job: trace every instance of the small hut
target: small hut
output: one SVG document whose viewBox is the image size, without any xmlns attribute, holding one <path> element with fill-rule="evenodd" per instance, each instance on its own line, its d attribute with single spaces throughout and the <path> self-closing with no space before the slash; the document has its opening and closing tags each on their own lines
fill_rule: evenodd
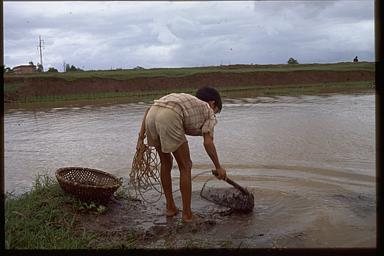
<svg viewBox="0 0 384 256">
<path fill-rule="evenodd" d="M 16 66 L 11 70 L 15 73 L 31 73 L 36 72 L 36 66 L 34 64 L 30 64 L 28 65 L 22 65 Z"/>
</svg>

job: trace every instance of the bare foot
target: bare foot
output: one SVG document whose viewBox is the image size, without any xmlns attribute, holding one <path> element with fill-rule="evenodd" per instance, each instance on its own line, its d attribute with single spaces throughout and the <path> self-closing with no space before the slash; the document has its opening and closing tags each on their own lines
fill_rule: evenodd
<svg viewBox="0 0 384 256">
<path fill-rule="evenodd" d="M 166 217 L 172 217 L 178 214 L 179 210 L 177 208 L 173 208 L 171 209 L 167 209 L 166 212 Z"/>
<path fill-rule="evenodd" d="M 182 220 L 185 223 L 190 223 L 197 220 L 201 220 L 202 218 L 202 217 L 196 214 L 191 214 L 191 216 L 183 215 Z"/>
</svg>

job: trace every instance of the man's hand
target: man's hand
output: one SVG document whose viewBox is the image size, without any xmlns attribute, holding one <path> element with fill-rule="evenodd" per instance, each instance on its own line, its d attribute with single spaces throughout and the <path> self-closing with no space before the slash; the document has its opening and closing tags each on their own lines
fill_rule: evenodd
<svg viewBox="0 0 384 256">
<path fill-rule="evenodd" d="M 215 176 L 219 179 L 221 179 L 226 180 L 227 176 L 226 174 L 226 170 L 223 168 L 219 168 L 217 169 L 212 171 Z"/>
</svg>

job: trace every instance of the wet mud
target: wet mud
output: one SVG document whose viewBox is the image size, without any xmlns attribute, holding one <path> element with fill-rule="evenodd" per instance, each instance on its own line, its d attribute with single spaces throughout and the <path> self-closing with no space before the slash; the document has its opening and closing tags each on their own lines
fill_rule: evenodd
<svg viewBox="0 0 384 256">
<path fill-rule="evenodd" d="M 327 194 L 322 195 L 319 191 L 309 192 L 304 183 L 301 189 L 293 190 L 287 186 L 282 186 L 277 183 L 275 188 L 258 187 L 248 188 L 255 196 L 255 207 L 253 212 L 245 214 L 213 203 L 202 198 L 199 190 L 194 190 L 192 196 L 192 210 L 199 217 L 191 223 L 182 223 L 180 211 L 175 217 L 165 217 L 165 200 L 163 195 L 156 203 L 147 203 L 142 200 L 135 200 L 131 198 L 120 199 L 116 202 L 110 201 L 107 206 L 109 210 L 104 215 L 78 215 L 80 229 L 103 234 L 116 243 L 124 243 L 133 232 L 136 237 L 133 248 L 184 248 L 188 247 L 199 248 L 327 248 L 374 247 L 375 233 L 373 222 L 375 217 L 374 208 L 374 199 L 369 194 L 357 193 L 346 190 L 336 189 L 330 194 L 330 188 L 323 184 L 323 189 L 327 189 Z M 176 205 L 181 208 L 181 195 L 174 192 Z M 366 226 L 362 225 L 357 220 L 362 218 L 366 219 Z M 222 192 L 228 191 L 228 187 L 222 187 Z M 144 196 L 153 197 L 153 191 Z M 96 241 L 93 246 L 97 247 L 100 243 Z M 219 187 L 214 190 L 219 191 Z"/>
<path fill-rule="evenodd" d="M 109 201 L 107 205 L 108 211 L 104 214 L 81 214 L 76 217 L 80 224 L 78 229 L 96 233 L 116 243 L 126 244 L 127 239 L 134 234 L 135 238 L 135 248 L 183 248 L 191 246 L 200 240 L 195 238 L 196 233 L 201 235 L 211 230 L 216 226 L 219 220 L 215 218 L 215 214 L 220 214 L 220 211 L 208 213 L 196 213 L 198 217 L 190 223 L 183 223 L 181 219 L 181 210 L 175 217 L 166 217 L 163 203 L 164 197 L 157 204 L 150 204 L 143 201 L 131 198 L 120 199 L 116 201 Z M 95 240 L 91 242 L 90 247 L 106 246 L 102 241 Z M 215 243 L 204 243 L 204 247 L 212 247 Z M 202 246 L 201 243 L 198 247 Z"/>
</svg>

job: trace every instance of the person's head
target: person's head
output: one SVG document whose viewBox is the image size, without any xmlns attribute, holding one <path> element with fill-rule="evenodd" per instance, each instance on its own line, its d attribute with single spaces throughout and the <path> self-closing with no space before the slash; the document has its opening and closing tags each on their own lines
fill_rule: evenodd
<svg viewBox="0 0 384 256">
<path fill-rule="evenodd" d="M 196 93 L 196 97 L 208 103 L 215 112 L 220 112 L 222 108 L 222 104 L 221 97 L 218 91 L 211 87 L 206 86 L 199 88 Z M 217 108 L 217 111 L 215 111 L 215 108 Z"/>
</svg>

